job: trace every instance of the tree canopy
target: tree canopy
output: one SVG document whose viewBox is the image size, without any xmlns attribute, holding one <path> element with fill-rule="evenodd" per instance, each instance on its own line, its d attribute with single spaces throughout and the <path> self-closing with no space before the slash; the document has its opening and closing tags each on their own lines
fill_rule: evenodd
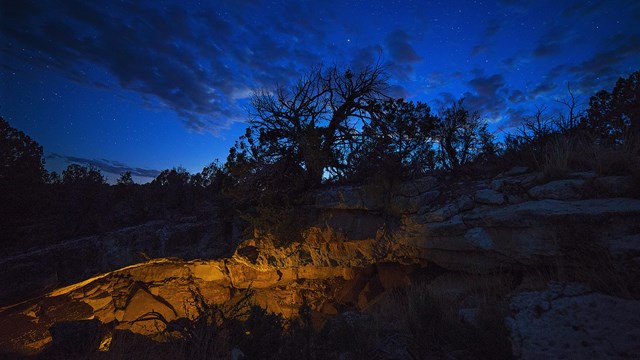
<svg viewBox="0 0 640 360">
<path fill-rule="evenodd" d="M 617 142 L 623 139 L 627 131 L 632 130 L 637 132 L 640 131 L 640 71 L 636 71 L 627 78 L 619 78 L 612 92 L 605 90 L 600 91 L 590 98 L 589 105 L 586 114 L 582 119 L 583 125 L 603 141 L 612 142 Z"/>
<path fill-rule="evenodd" d="M 324 175 L 328 172 L 336 176 L 341 175 L 348 166 L 347 161 L 348 152 L 359 133 L 364 120 L 371 118 L 372 103 L 385 98 L 384 91 L 387 86 L 386 81 L 387 77 L 382 66 L 370 66 L 356 72 L 351 70 L 341 71 L 335 66 L 327 68 L 317 68 L 305 75 L 292 87 L 280 87 L 273 92 L 262 90 L 254 93 L 251 101 L 253 109 L 250 115 L 248 130 L 233 152 L 231 159 L 239 161 L 249 161 L 259 166 L 278 164 L 282 159 L 299 168 L 304 175 L 307 185 L 316 186 L 320 184 Z"/>
<path fill-rule="evenodd" d="M 463 105 L 464 99 L 460 99 L 441 112 L 435 131 L 435 135 L 438 146 L 438 162 L 443 168 L 456 171 L 460 166 L 470 162 L 480 155 L 488 151 L 492 151 L 492 139 L 487 127 L 487 123 L 481 120 L 480 115 L 476 112 L 470 112 Z"/>
<path fill-rule="evenodd" d="M 362 135 L 363 139 L 361 148 L 352 155 L 357 158 L 356 172 L 361 176 L 367 177 L 382 172 L 403 178 L 419 176 L 435 168 L 434 133 L 439 119 L 432 114 L 429 106 L 421 102 L 407 102 L 402 99 L 389 99 L 372 104 L 371 120 L 363 126 Z"/>
<path fill-rule="evenodd" d="M 22 132 L 12 127 L 0 116 L 0 183 L 5 188 L 9 187 L 13 188 L 17 186 L 22 187 L 31 184 L 44 182 L 46 173 L 44 166 L 43 149 L 38 143 Z"/>
</svg>

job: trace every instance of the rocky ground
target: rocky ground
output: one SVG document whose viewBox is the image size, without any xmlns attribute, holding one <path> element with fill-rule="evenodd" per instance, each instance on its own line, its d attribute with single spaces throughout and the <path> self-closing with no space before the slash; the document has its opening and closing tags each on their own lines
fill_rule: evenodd
<svg viewBox="0 0 640 360">
<path fill-rule="evenodd" d="M 481 282 L 486 290 L 499 285 L 502 298 L 511 305 L 505 318 L 514 357 L 525 359 L 552 358 L 640 358 L 640 303 L 637 299 L 640 276 L 640 200 L 634 197 L 635 181 L 627 176 L 600 177 L 593 173 L 574 173 L 561 180 L 547 181 L 523 168 L 514 168 L 491 180 L 454 183 L 430 177 L 385 188 L 376 185 L 335 187 L 317 192 L 309 206 L 317 221 L 306 229 L 303 242 L 276 247 L 271 237 L 258 235 L 239 244 L 228 258 L 214 246 L 216 234 L 209 223 L 179 222 L 175 224 L 151 223 L 102 236 L 75 240 L 50 249 L 36 251 L 0 261 L 0 277 L 5 284 L 14 284 L 1 294 L 3 303 L 20 302 L 0 308 L 0 351 L 8 353 L 36 353 L 51 344 L 62 322 L 92 320 L 103 341 L 118 329 L 155 337 L 171 322 L 196 316 L 200 302 L 228 305 L 251 288 L 256 304 L 287 317 L 295 316 L 304 302 L 311 307 L 314 326 L 319 329 L 330 317 L 352 311 L 371 313 L 392 290 L 425 283 L 431 293 L 452 295 L 459 306 L 460 321 L 472 324 L 480 303 L 477 288 Z M 140 261 L 141 252 L 152 258 L 173 254 L 189 261 L 164 258 Z M 151 311 L 162 315 L 164 320 L 139 320 Z"/>
</svg>

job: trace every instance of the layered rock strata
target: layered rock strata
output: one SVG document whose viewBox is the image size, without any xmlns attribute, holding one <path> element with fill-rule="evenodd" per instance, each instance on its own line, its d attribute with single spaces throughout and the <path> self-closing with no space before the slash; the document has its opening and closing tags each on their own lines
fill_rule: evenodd
<svg viewBox="0 0 640 360">
<path fill-rule="evenodd" d="M 161 332 L 165 323 L 156 320 L 138 321 L 152 310 L 168 321 L 196 317 L 200 300 L 214 305 L 231 302 L 248 289 L 252 289 L 254 301 L 269 310 L 293 317 L 303 302 L 309 303 L 317 319 L 349 309 L 365 309 L 387 290 L 408 285 L 424 271 L 481 274 L 505 270 L 524 272 L 528 269 L 552 264 L 570 249 L 585 243 L 611 255 L 613 261 L 637 263 L 640 255 L 640 200 L 628 197 L 634 190 L 631 177 L 598 177 L 590 173 L 577 173 L 564 180 L 541 182 L 538 175 L 516 168 L 492 180 L 458 183 L 448 183 L 429 177 L 385 188 L 381 186 L 345 186 L 322 190 L 315 195 L 311 207 L 317 218 L 314 224 L 305 229 L 303 242 L 276 248 L 269 236 L 253 238 L 240 244 L 232 257 L 218 260 L 182 260 L 156 259 L 103 274 L 50 292 L 43 296 L 0 309 L 0 351 L 37 352 L 51 341 L 50 327 L 60 321 L 97 319 L 111 329 L 123 329 L 151 335 Z"/>
</svg>

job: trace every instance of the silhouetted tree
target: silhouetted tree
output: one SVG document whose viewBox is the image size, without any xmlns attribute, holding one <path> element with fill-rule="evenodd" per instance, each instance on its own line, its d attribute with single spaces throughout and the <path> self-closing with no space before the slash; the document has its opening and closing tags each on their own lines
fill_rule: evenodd
<svg viewBox="0 0 640 360">
<path fill-rule="evenodd" d="M 167 169 L 163 170 L 152 182 L 152 185 L 163 186 L 171 186 L 176 187 L 181 186 L 185 186 L 189 183 L 190 177 L 189 173 L 184 167 L 180 166 L 171 170 Z"/>
<path fill-rule="evenodd" d="M 170 209 L 175 210 L 188 211 L 192 210 L 194 205 L 193 200 L 194 193 L 190 183 L 191 175 L 184 167 L 180 166 L 170 170 L 168 169 L 164 170 L 149 184 L 153 188 L 157 198 L 162 203 L 164 210 Z"/>
<path fill-rule="evenodd" d="M 406 102 L 402 99 L 394 100 L 381 101 L 374 104 L 370 122 L 365 124 L 362 131 L 363 143 L 361 150 L 356 153 L 358 162 L 358 169 L 361 176 L 370 176 L 376 173 L 383 172 L 390 176 L 405 178 L 422 175 L 428 170 L 432 170 L 435 165 L 435 155 L 433 138 L 438 119 L 431 113 L 431 109 L 427 104 L 419 102 Z"/>
<path fill-rule="evenodd" d="M 128 186 L 132 185 L 134 184 L 130 170 L 125 172 L 123 172 L 117 180 L 116 183 L 117 185 Z"/>
<path fill-rule="evenodd" d="M 579 124 L 580 118 L 584 115 L 584 110 L 580 109 L 577 98 L 571 88 L 570 84 L 567 84 L 568 98 L 562 99 L 556 99 L 556 102 L 562 105 L 566 108 L 566 115 L 561 111 L 559 112 L 557 117 L 554 121 L 555 127 L 561 132 L 566 133 L 575 129 Z"/>
<path fill-rule="evenodd" d="M 627 78 L 620 78 L 611 93 L 605 90 L 600 91 L 590 98 L 589 105 L 586 114 L 582 119 L 583 125 L 594 135 L 598 137 L 600 141 L 613 143 L 621 141 L 624 137 L 625 133 L 630 130 L 636 132 L 640 131 L 640 71 L 636 71 Z"/>
<path fill-rule="evenodd" d="M 383 91 L 386 87 L 386 76 L 381 66 L 369 66 L 355 73 L 350 70 L 342 72 L 334 66 L 327 69 L 315 69 L 300 79 L 295 86 L 288 89 L 280 87 L 273 93 L 265 90 L 254 93 L 252 100 L 253 110 L 250 115 L 249 126 L 246 133 L 232 154 L 235 162 L 251 162 L 263 165 L 275 164 L 284 161 L 291 162 L 291 168 L 297 167 L 302 168 L 307 185 L 314 186 L 320 184 L 324 174 L 342 175 L 347 167 L 347 154 L 356 137 L 359 128 L 366 119 L 370 118 L 371 102 L 384 98 Z"/>
<path fill-rule="evenodd" d="M 52 185 L 58 185 L 62 183 L 62 180 L 60 176 L 57 172 L 53 171 L 54 172 L 49 173 L 47 177 L 46 178 L 46 183 Z"/>
<path fill-rule="evenodd" d="M 0 186 L 4 189 L 14 189 L 16 186 L 22 188 L 36 184 L 42 184 L 46 176 L 46 172 L 44 168 L 43 149 L 40 145 L 22 132 L 12 127 L 0 116 Z"/>
<path fill-rule="evenodd" d="M 75 236 L 83 234 L 91 233 L 102 230 L 108 227 L 108 220 L 106 216 L 109 208 L 109 188 L 103 176 L 97 168 L 93 166 L 85 166 L 78 164 L 70 164 L 62 173 L 62 191 L 61 210 L 64 214 L 62 221 L 67 231 L 67 236 Z"/>
<path fill-rule="evenodd" d="M 62 182 L 64 185 L 79 186 L 103 185 L 106 184 L 105 178 L 103 176 L 97 168 L 93 166 L 88 167 L 77 164 L 71 164 L 62 172 Z"/>
<path fill-rule="evenodd" d="M 463 103 L 464 99 L 460 99 L 449 107 L 443 110 L 439 117 L 439 123 L 434 133 L 438 146 L 438 153 L 437 153 L 439 165 L 446 169 L 455 171 L 461 166 L 471 161 L 477 156 L 486 151 L 489 144 L 487 140 L 491 138 L 487 128 L 487 124 L 481 120 L 478 113 L 471 113 L 463 107 Z"/>
<path fill-rule="evenodd" d="M 27 224 L 42 213 L 45 205 L 45 197 L 44 182 L 47 174 L 44 168 L 43 151 L 40 145 L 22 132 L 12 127 L 0 116 L 0 230 L 0 242 L 5 249 L 19 244 L 7 244 L 6 239 L 12 239 L 18 227 Z"/>
<path fill-rule="evenodd" d="M 211 189 L 216 191 L 220 190 L 227 175 L 224 166 L 220 164 L 217 159 L 203 168 L 202 171 L 191 176 L 190 182 L 193 186 L 203 188 Z"/>
</svg>

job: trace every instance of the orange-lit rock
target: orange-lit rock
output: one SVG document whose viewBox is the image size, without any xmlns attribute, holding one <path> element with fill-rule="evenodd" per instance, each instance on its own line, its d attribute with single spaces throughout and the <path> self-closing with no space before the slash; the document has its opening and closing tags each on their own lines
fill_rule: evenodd
<svg viewBox="0 0 640 360">
<path fill-rule="evenodd" d="M 562 249 L 562 242 L 581 229 L 593 229 L 588 239 L 618 258 L 637 256 L 639 251 L 640 200 L 627 198 L 605 199 L 584 199 L 568 201 L 519 199 L 511 202 L 507 191 L 516 185 L 526 190 L 534 185 L 530 174 L 519 174 L 492 181 L 480 181 L 446 190 L 432 178 L 396 186 L 391 194 L 382 194 L 380 189 L 368 200 L 366 187 L 341 187 L 319 194 L 316 203 L 319 218 L 316 224 L 305 229 L 303 242 L 277 247 L 269 235 L 260 234 L 238 246 L 232 256 L 215 260 L 184 260 L 157 259 L 111 271 L 49 292 L 33 299 L 0 309 L 0 352 L 36 352 L 52 341 L 48 329 L 60 321 L 95 319 L 113 328 L 126 329 L 143 334 L 153 334 L 163 329 L 164 323 L 158 320 L 136 321 L 153 310 L 166 321 L 197 317 L 200 300 L 212 304 L 224 304 L 238 298 L 249 288 L 254 292 L 253 301 L 260 306 L 288 317 L 295 316 L 303 302 L 312 307 L 314 325 L 320 326 L 326 317 L 348 310 L 372 308 L 386 291 L 408 286 L 422 270 L 435 268 L 437 273 L 448 271 L 456 275 L 432 276 L 429 280 L 438 291 L 463 294 L 483 277 L 476 275 L 504 269 L 517 269 L 550 264 Z M 490 187 L 506 196 L 505 204 L 486 204 L 486 199 L 473 199 L 474 193 Z M 394 203 L 389 215 L 382 212 L 386 195 L 404 197 Z M 477 274 L 462 278 L 461 273 Z M 492 274 L 494 280 L 503 281 Z"/>
</svg>

